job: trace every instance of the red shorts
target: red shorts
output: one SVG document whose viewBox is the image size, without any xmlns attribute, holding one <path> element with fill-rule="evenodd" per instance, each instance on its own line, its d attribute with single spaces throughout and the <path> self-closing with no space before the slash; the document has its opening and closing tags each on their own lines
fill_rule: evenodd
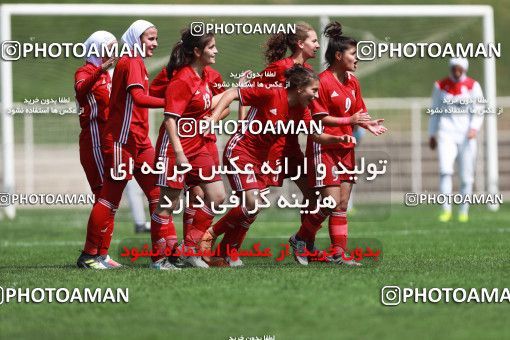
<svg viewBox="0 0 510 340">
<path fill-rule="evenodd" d="M 145 162 L 154 170 L 155 151 L 151 144 L 144 146 L 139 146 L 131 144 L 122 144 L 118 142 L 106 141 L 103 147 L 105 163 L 105 175 L 114 180 L 130 180 L 133 178 L 133 174 L 140 172 Z"/>
<path fill-rule="evenodd" d="M 205 146 L 209 153 L 213 159 L 215 165 L 218 166 L 220 165 L 218 148 L 214 140 L 206 139 L 205 142 Z"/>
<path fill-rule="evenodd" d="M 298 136 L 294 135 L 289 136 L 285 136 L 278 138 L 277 142 L 273 144 L 270 150 L 268 159 L 269 165 L 272 169 L 277 169 L 281 164 L 282 168 L 282 172 L 278 174 L 268 174 L 267 177 L 266 182 L 268 186 L 282 187 L 284 179 L 298 176 L 298 167 L 301 167 L 301 176 L 303 176 L 304 166 L 305 161 L 304 156 L 298 141 Z M 287 167 L 285 170 L 285 159 L 287 159 Z"/>
<path fill-rule="evenodd" d="M 204 183 L 210 183 L 222 180 L 221 179 L 220 175 L 212 172 L 216 165 L 213 157 L 205 146 L 203 146 L 198 153 L 188 157 L 188 163 L 192 166 L 191 170 L 183 174 L 175 175 L 176 168 L 175 157 L 172 155 L 165 155 L 162 160 L 165 165 L 165 173 L 159 175 L 158 178 L 157 185 L 174 189 L 182 190 L 185 185 L 189 187 L 195 186 Z"/>
<path fill-rule="evenodd" d="M 104 167 L 104 160 L 103 153 L 100 146 L 94 146 L 91 140 L 84 138 L 80 138 L 79 145 L 80 162 L 83 168 L 87 178 L 87 180 L 92 191 L 95 192 L 103 185 Z"/>
<path fill-rule="evenodd" d="M 343 182 L 350 182 L 355 183 L 354 174 L 340 174 L 335 172 L 341 171 L 342 168 L 337 165 L 340 163 L 348 170 L 353 170 L 355 166 L 355 155 L 354 148 L 340 148 L 322 150 L 320 144 L 314 143 L 313 151 L 307 150 L 308 176 L 308 183 L 310 187 L 316 188 L 328 186 L 338 186 Z M 318 172 L 319 165 L 323 163 L 322 167 L 325 172 L 325 176 L 322 174 L 323 179 Z"/>
<path fill-rule="evenodd" d="M 246 174 L 242 174 L 236 173 L 227 175 L 228 179 L 233 190 L 238 191 L 244 191 L 254 189 L 262 190 L 266 188 L 268 175 L 265 175 L 260 172 L 260 165 L 245 153 L 238 148 L 233 148 L 231 152 L 231 156 L 228 158 L 224 152 L 223 161 L 225 166 L 231 171 L 236 170 L 229 160 L 230 159 L 237 157 L 240 157 L 234 162 L 239 169 L 244 170 L 246 166 L 250 164 L 253 165 L 253 172 Z"/>
</svg>

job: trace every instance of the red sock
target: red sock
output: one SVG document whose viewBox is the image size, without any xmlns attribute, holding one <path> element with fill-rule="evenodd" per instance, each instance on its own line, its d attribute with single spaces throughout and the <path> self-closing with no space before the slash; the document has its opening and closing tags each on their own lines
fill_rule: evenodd
<svg viewBox="0 0 510 340">
<path fill-rule="evenodd" d="M 188 207 L 184 210 L 183 219 L 183 235 L 187 235 L 189 229 L 193 223 L 193 221 L 196 211 L 196 209 L 192 207 Z"/>
<path fill-rule="evenodd" d="M 230 249 L 234 248 L 238 250 L 241 246 L 251 225 L 255 221 L 257 214 L 253 215 L 243 215 L 242 219 L 238 220 L 236 224 L 235 228 L 228 230 L 225 235 L 220 244 L 220 252 L 222 256 L 226 256 L 227 245 L 229 245 Z"/>
<path fill-rule="evenodd" d="M 104 256 L 108 254 L 108 252 L 111 242 L 113 234 L 114 226 L 114 222 L 115 216 L 117 209 L 111 209 L 110 218 L 109 216 L 108 223 L 108 228 L 106 232 L 107 233 L 104 233 L 103 241 L 100 248 L 98 250 L 99 255 Z"/>
<path fill-rule="evenodd" d="M 302 215 L 304 217 L 300 228 L 296 235 L 301 239 L 307 242 L 314 243 L 316 234 L 321 227 L 321 223 L 329 216 L 330 212 L 324 209 L 320 209 L 317 213 L 313 214 Z"/>
<path fill-rule="evenodd" d="M 151 216 L 151 233 L 152 249 L 154 253 L 159 254 L 152 257 L 152 261 L 157 261 L 165 256 L 165 252 L 167 245 L 167 240 L 170 236 L 170 232 L 169 228 L 170 222 L 170 216 L 164 216 L 157 214 L 155 211 Z M 171 224 L 173 227 L 173 220 Z M 175 230 L 175 227 L 172 228 Z"/>
<path fill-rule="evenodd" d="M 246 208 L 241 206 L 237 206 L 226 213 L 213 227 L 213 232 L 217 237 L 225 233 L 229 230 L 233 229 L 236 224 L 241 220 L 245 218 L 247 214 Z"/>
<path fill-rule="evenodd" d="M 113 233 L 113 223 L 110 224 L 112 211 L 116 209 L 114 205 L 103 199 L 99 199 L 93 206 L 89 219 L 87 227 L 87 235 L 83 252 L 90 255 L 97 255 L 100 249 L 101 249 L 106 245 L 105 241 L 106 235 Z"/>
<path fill-rule="evenodd" d="M 192 225 L 188 227 L 187 233 L 184 238 L 184 242 L 185 246 L 196 247 L 200 241 L 202 237 L 205 232 L 211 225 L 215 215 L 209 207 L 205 206 L 195 210 L 195 214 L 194 216 Z"/>
<path fill-rule="evenodd" d="M 347 243 L 348 227 L 346 211 L 333 211 L 329 219 L 329 231 L 331 242 L 332 247 L 336 254 L 342 254 L 347 248 Z"/>
</svg>

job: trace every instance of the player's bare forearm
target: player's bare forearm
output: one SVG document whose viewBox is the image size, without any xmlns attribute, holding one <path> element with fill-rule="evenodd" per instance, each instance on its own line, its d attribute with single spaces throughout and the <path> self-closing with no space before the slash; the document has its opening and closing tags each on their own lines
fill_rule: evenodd
<svg viewBox="0 0 510 340">
<path fill-rule="evenodd" d="M 356 143 L 356 139 L 352 136 L 346 135 L 341 136 L 337 136 L 325 133 L 321 133 L 323 134 L 313 134 L 312 137 L 313 141 L 317 143 L 325 145 L 332 144 L 336 144 L 342 142 L 350 142 L 355 144 Z"/>
<path fill-rule="evenodd" d="M 225 92 L 222 93 L 214 96 L 213 95 L 212 102 L 212 108 L 214 111 L 214 109 L 217 105 Z M 230 113 L 230 109 L 228 108 L 226 108 L 221 114 L 219 118 L 219 120 L 222 120 L 227 117 Z"/>
<path fill-rule="evenodd" d="M 219 119 L 222 120 L 227 117 L 230 113 L 230 109 L 228 108 L 226 108 L 221 114 Z"/>
<path fill-rule="evenodd" d="M 223 116 L 225 110 L 227 110 L 232 102 L 239 99 L 239 95 L 238 94 L 237 89 L 230 89 L 223 93 L 223 94 L 220 100 L 214 109 L 211 115 L 211 120 L 218 121 L 225 117 L 227 115 Z"/>
<path fill-rule="evenodd" d="M 323 126 L 334 126 L 351 125 L 350 118 L 351 117 L 334 117 L 327 115 L 325 115 L 318 118 L 318 120 L 320 120 Z"/>
<path fill-rule="evenodd" d="M 245 120 L 246 118 L 247 112 L 246 107 L 241 105 L 241 103 L 239 103 L 238 114 L 238 120 Z"/>
</svg>

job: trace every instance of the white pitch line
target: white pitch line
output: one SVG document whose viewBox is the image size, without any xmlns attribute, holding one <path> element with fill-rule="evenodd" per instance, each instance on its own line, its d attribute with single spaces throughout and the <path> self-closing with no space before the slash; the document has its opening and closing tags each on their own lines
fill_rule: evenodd
<svg viewBox="0 0 510 340">
<path fill-rule="evenodd" d="M 80 241 L 52 241 L 46 242 L 40 241 L 28 242 L 18 241 L 20 242 L 2 241 L 0 244 L 1 247 L 24 247 L 45 246 L 49 246 L 53 247 L 58 246 L 83 246 L 84 240 Z M 114 240 L 111 244 L 117 244 L 121 242 L 118 240 Z"/>
<path fill-rule="evenodd" d="M 410 235 L 421 235 L 443 233 L 463 233 L 467 234 L 490 233 L 510 233 L 510 228 L 482 229 L 473 230 L 459 229 L 452 229 L 444 228 L 446 229 L 432 230 L 426 230 L 420 229 L 412 230 L 397 230 L 379 231 L 356 234 L 355 236 L 351 236 L 351 238 L 356 238 L 371 237 L 381 235 L 409 236 Z M 2 241 L 0 244 L 1 247 L 23 247 L 46 246 L 80 246 L 84 244 L 84 241 L 57 241 L 43 242 L 39 241 L 31 242 L 24 242 L 22 241 L 18 242 Z M 282 239 L 287 240 L 290 235 L 275 235 L 273 236 L 258 236 L 253 238 L 260 239 Z M 119 244 L 122 240 L 113 240 L 111 244 Z M 327 236 L 318 236 L 317 239 L 327 239 Z"/>
</svg>

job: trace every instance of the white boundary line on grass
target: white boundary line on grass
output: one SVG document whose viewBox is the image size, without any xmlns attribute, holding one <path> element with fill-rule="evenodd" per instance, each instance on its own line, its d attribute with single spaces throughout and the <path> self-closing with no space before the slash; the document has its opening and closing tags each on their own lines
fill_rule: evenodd
<svg viewBox="0 0 510 340">
<path fill-rule="evenodd" d="M 510 228 L 479 229 L 454 229 L 445 227 L 444 229 L 435 230 L 427 229 L 404 230 L 381 231 L 362 233 L 364 234 L 357 234 L 356 237 L 351 237 L 357 239 L 365 237 L 369 237 L 381 235 L 407 236 L 412 235 L 418 235 L 443 233 L 463 233 L 467 234 L 482 233 L 510 233 Z M 0 244 L 1 247 L 23 247 L 46 246 L 79 246 L 83 245 L 83 241 L 56 241 L 44 242 L 40 241 L 28 242 L 19 241 L 21 242 L 2 241 Z M 257 239 L 275 239 L 280 238 L 286 240 L 290 235 L 276 235 L 274 236 L 258 236 Z M 122 240 L 114 240 L 111 244 L 119 244 Z M 321 236 L 316 239 L 326 239 L 329 237 Z"/>
</svg>

